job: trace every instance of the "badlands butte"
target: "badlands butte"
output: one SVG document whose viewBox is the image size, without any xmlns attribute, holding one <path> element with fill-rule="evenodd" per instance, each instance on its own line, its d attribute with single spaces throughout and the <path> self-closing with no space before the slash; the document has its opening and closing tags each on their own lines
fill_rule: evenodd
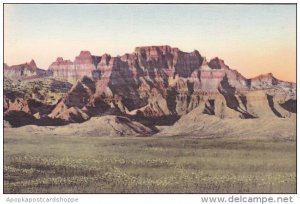
<svg viewBox="0 0 300 204">
<path fill-rule="evenodd" d="M 46 69 L 39 68 L 33 60 L 28 63 L 10 66 L 4 63 L 4 125 L 6 134 L 30 134 L 34 130 L 59 135 L 106 136 L 181 136 L 205 138 L 210 137 L 231 137 L 258 138 L 262 137 L 296 139 L 296 84 L 277 79 L 270 73 L 260 75 L 254 78 L 246 78 L 236 70 L 232 69 L 220 58 L 215 58 L 208 60 L 196 50 L 189 53 L 167 46 L 147 46 L 135 48 L 134 52 L 115 57 L 105 54 L 101 56 L 93 55 L 88 51 L 82 51 L 73 61 L 59 57 Z"/>
</svg>

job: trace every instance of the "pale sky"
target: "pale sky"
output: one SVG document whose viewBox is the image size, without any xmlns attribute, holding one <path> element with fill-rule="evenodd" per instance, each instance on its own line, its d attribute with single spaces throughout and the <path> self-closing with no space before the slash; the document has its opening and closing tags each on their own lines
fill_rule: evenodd
<svg viewBox="0 0 300 204">
<path fill-rule="evenodd" d="M 183 51 L 190 52 L 196 49 L 208 59 L 217 56 L 225 60 L 225 63 L 245 76 L 249 78 L 260 74 L 272 72 L 277 78 L 290 81 L 296 81 L 296 5 L 165 5 L 104 5 L 99 4 L 87 5 L 83 4 L 79 5 L 21 4 L 5 4 L 4 9 L 4 61 L 9 65 L 24 63 L 34 59 L 39 67 L 46 69 L 59 56 L 68 59 L 74 60 L 81 50 L 88 50 L 95 55 L 100 55 L 108 53 L 114 56 L 133 52 L 135 47 L 153 45 L 169 45 L 173 47 L 177 47 Z"/>
</svg>

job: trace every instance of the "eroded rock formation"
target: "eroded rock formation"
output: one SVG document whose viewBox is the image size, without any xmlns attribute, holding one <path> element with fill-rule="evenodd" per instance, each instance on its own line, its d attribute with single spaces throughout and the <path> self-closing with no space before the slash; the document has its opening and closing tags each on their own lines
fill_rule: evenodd
<svg viewBox="0 0 300 204">
<path fill-rule="evenodd" d="M 9 66 L 6 64 L 5 63 L 3 67 L 4 73 L 4 77 L 8 79 L 15 80 L 29 80 L 41 78 L 46 77 L 52 75 L 52 73 L 43 69 L 38 68 L 34 60 L 29 61 L 31 62 L 27 62 L 22 64 Z"/>
<path fill-rule="evenodd" d="M 251 79 L 247 79 L 237 71 L 232 69 L 220 58 L 214 58 L 208 61 L 196 50 L 189 53 L 167 46 L 148 46 L 144 47 L 137 47 L 134 52 L 115 57 L 105 54 L 98 56 L 93 55 L 88 51 L 81 51 L 74 61 L 66 60 L 60 57 L 50 65 L 49 70 L 53 75 L 53 79 L 71 82 L 74 86 L 60 98 L 56 102 L 51 110 L 45 111 L 34 111 L 30 114 L 40 113 L 36 118 L 46 114 L 51 119 L 57 119 L 67 122 L 82 122 L 92 117 L 112 114 L 129 116 L 137 120 L 145 120 L 149 119 L 162 121 L 171 120 L 187 114 L 196 108 L 202 115 L 214 115 L 221 119 L 226 118 L 237 118 L 250 119 L 268 117 L 277 117 L 281 118 L 292 117 L 296 112 L 296 84 L 279 80 L 271 74 L 261 75 Z M 24 69 L 26 76 L 37 69 L 35 63 L 31 62 L 13 69 Z M 13 106 L 11 101 L 5 101 L 5 107 L 19 107 L 17 103 Z M 5 70 L 12 69 L 5 66 Z"/>
</svg>

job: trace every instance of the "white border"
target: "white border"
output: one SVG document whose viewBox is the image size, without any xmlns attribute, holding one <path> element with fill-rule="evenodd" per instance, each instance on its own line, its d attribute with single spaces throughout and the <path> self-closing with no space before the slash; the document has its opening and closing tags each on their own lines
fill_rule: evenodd
<svg viewBox="0 0 300 204">
<path fill-rule="evenodd" d="M 17 198 L 26 197 L 45 197 L 51 198 L 55 196 L 68 198 L 73 197 L 79 198 L 80 202 L 85 204 L 102 203 L 143 204 L 163 203 L 182 204 L 182 203 L 197 204 L 201 203 L 201 197 L 210 195 L 215 196 L 223 196 L 228 198 L 233 195 L 227 194 L 157 194 L 60 194 L 19 194 L 17 195 L 3 194 L 3 143 L 0 141 L 0 150 L 2 157 L 0 164 L 0 178 L 1 182 L 0 187 L 0 192 L 1 196 L 0 203 L 10 203 L 5 200 L 9 197 Z M 67 0 L 65 1 L 49 0 L 29 1 L 13 0 L 7 0 L 0 3 L 296 3 L 299 1 L 295 0 L 254 0 L 250 1 L 244 0 L 235 1 L 229 0 L 213 0 L 209 1 L 193 0 L 184 1 L 172 0 L 165 0 L 157 1 L 153 0 L 147 1 L 127 0 L 119 0 L 101 1 L 89 0 L 85 1 L 79 0 Z M 3 72 L 0 72 L 0 93 L 3 97 L 3 80 L 2 82 Z M 300 203 L 300 199 L 298 195 L 292 195 L 294 203 Z M 272 195 L 268 194 L 255 194 L 254 196 L 271 196 L 275 198 L 281 194 Z M 3 46 L 2 42 L 3 36 L 3 32 L 1 32 L 1 42 L 2 48 L 0 54 L 3 63 Z M 1 8 L 0 20 L 1 22 L 1 28 L 3 28 L 3 8 Z M 298 174 L 297 183 L 299 184 L 299 162 L 297 162 L 297 176 Z M 3 122 L 1 118 L 1 134 L 3 139 Z M 297 28 L 299 27 L 299 15 L 297 15 Z M 297 82 L 300 74 L 297 67 Z M 3 100 L 0 100 L 0 107 L 3 107 Z M 3 118 L 3 111 L 0 111 L 0 117 Z M 300 122 L 297 114 L 297 127 Z M 300 158 L 299 151 L 297 151 L 297 158 Z M 299 58 L 299 53 L 297 49 L 297 61 Z M 297 4 L 297 11 L 299 11 L 299 5 Z M 245 196 L 252 196 L 251 194 L 246 194 Z M 297 101 L 297 105 L 299 108 L 299 101 Z M 283 196 L 290 196 L 287 194 L 283 194 Z M 297 39 L 299 33 L 297 29 Z M 297 84 L 297 89 L 299 89 L 299 84 Z M 236 193 L 235 196 L 239 196 Z M 299 191 L 299 186 L 298 187 L 298 193 Z M 297 96 L 298 98 L 298 91 Z"/>
</svg>

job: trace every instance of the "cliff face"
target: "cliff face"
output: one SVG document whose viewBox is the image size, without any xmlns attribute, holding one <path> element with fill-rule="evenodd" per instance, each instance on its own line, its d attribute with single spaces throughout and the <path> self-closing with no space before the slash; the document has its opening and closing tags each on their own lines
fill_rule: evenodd
<svg viewBox="0 0 300 204">
<path fill-rule="evenodd" d="M 135 50 L 138 60 L 138 64 L 140 68 L 144 71 L 153 75 L 157 70 L 162 70 L 170 76 L 176 75 L 177 74 L 181 77 L 186 77 L 190 76 L 193 71 L 201 66 L 203 59 L 197 50 L 190 53 L 186 53 L 181 51 L 177 48 L 173 48 L 169 46 L 150 46 L 148 47 L 137 47 Z"/>
<path fill-rule="evenodd" d="M 4 77 L 5 77 L 12 80 L 28 80 L 32 79 L 45 77 L 51 75 L 51 73 L 45 70 L 38 68 L 34 60 L 31 60 L 28 64 L 28 62 L 22 64 L 9 66 L 6 64 L 5 63 L 3 67 L 4 71 Z"/>
<path fill-rule="evenodd" d="M 73 83 L 77 82 L 76 81 L 84 76 L 93 77 L 93 73 L 96 69 L 96 67 L 100 59 L 100 57 L 94 56 L 93 57 L 89 51 L 81 51 L 79 55 L 77 56 L 73 62 L 70 60 L 65 60 L 61 57 L 58 57 L 55 62 L 54 62 L 50 65 L 48 69 L 53 73 L 53 77 L 58 79 L 67 81 Z"/>
<path fill-rule="evenodd" d="M 154 118 L 172 116 L 180 116 L 188 113 L 197 107 L 203 108 L 202 114 L 215 115 L 221 118 L 231 117 L 246 118 L 254 118 L 262 116 L 259 110 L 254 107 L 259 106 L 260 102 L 268 106 L 264 111 L 268 110 L 271 116 L 280 117 L 277 113 L 281 111 L 286 113 L 279 114 L 283 117 L 289 117 L 289 114 L 285 112 L 286 108 L 283 104 L 290 100 L 295 101 L 295 84 L 281 81 L 269 74 L 260 76 L 252 79 L 247 79 L 241 75 L 238 71 L 230 69 L 222 59 L 216 58 L 209 61 L 202 57 L 198 51 L 194 51 L 190 53 L 182 52 L 177 48 L 173 48 L 169 46 L 149 46 L 145 47 L 137 47 L 133 53 L 115 57 L 105 54 L 100 57 L 94 57 L 94 61 L 89 52 L 81 52 L 76 63 L 82 62 L 82 75 L 86 76 L 76 83 L 73 88 L 68 94 L 65 99 L 73 98 L 77 102 L 73 104 L 69 103 L 64 104 L 69 108 L 74 107 L 79 108 L 87 113 L 93 107 L 107 107 L 98 113 L 100 114 L 112 108 L 124 114 L 133 115 L 137 117 L 150 118 Z M 90 86 L 82 85 L 83 81 L 88 82 Z M 276 107 L 271 105 L 276 103 Z M 295 112 L 294 108 L 293 111 L 286 112 Z M 97 66 L 94 66 L 97 61 Z"/>
<path fill-rule="evenodd" d="M 50 65 L 49 70 L 51 70 L 53 74 L 53 77 L 57 79 L 62 80 L 71 81 L 76 79 L 74 64 L 74 63 L 69 60 L 65 60 L 61 57 L 58 57 L 55 62 L 54 62 Z"/>
<path fill-rule="evenodd" d="M 82 122 L 94 116 L 114 114 L 121 115 L 126 115 L 137 119 L 168 122 L 167 120 L 171 120 L 187 114 L 196 108 L 200 114 L 213 115 L 219 118 L 245 118 L 278 117 L 282 118 L 291 117 L 296 113 L 296 84 L 279 80 L 271 74 L 262 75 L 248 80 L 237 71 L 230 68 L 222 59 L 214 58 L 208 61 L 196 50 L 189 53 L 167 46 L 148 46 L 144 47 L 137 47 L 134 52 L 115 57 L 105 54 L 101 56 L 94 56 L 88 51 L 81 51 L 74 61 L 66 60 L 60 57 L 50 65 L 49 72 L 53 74 L 53 78 L 60 81 L 69 81 L 74 86 L 61 96 L 51 108 L 33 109 L 32 104 L 20 97 L 19 102 L 7 101 L 7 110 L 22 111 L 29 115 L 37 113 L 52 119 L 70 122 Z M 4 65 L 5 75 L 9 76 L 13 72 L 14 78 L 17 73 L 23 76 L 37 75 L 37 68 L 34 62 L 10 67 Z M 33 113 L 22 110 L 18 107 L 28 107 Z"/>
<path fill-rule="evenodd" d="M 110 69 L 113 67 L 120 66 L 129 68 L 135 78 L 136 77 L 143 76 L 154 77 L 157 72 L 163 72 L 169 76 L 172 76 L 177 74 L 181 77 L 187 77 L 202 64 L 203 59 L 197 50 L 190 53 L 181 52 L 178 48 L 172 48 L 169 46 L 150 46 L 148 47 L 137 47 L 134 53 L 130 54 L 126 54 L 121 57 L 112 57 L 106 53 L 102 56 L 94 56 L 88 51 L 81 51 L 74 61 L 66 60 L 60 57 L 48 67 L 53 73 L 53 77 L 63 80 L 66 80 L 73 83 L 84 76 L 87 76 L 98 80 L 102 70 L 102 74 L 105 68 Z"/>
</svg>

